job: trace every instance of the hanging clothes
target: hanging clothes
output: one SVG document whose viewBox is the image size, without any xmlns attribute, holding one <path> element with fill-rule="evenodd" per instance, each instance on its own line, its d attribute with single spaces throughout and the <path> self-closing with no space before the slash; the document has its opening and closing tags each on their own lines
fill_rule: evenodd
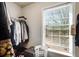
<svg viewBox="0 0 79 59">
<path fill-rule="evenodd" d="M 17 56 L 27 48 L 25 47 L 27 44 L 29 40 L 29 29 L 27 24 L 25 20 L 23 19 L 17 19 L 13 18 L 15 19 L 12 18 L 11 32 L 11 39 L 14 50 L 16 50 L 15 56 L 16 55 Z"/>
<path fill-rule="evenodd" d="M 22 27 L 23 24 L 23 29 L 21 28 L 21 32 L 25 34 L 23 34 L 21 35 L 22 41 L 24 43 L 19 45 L 25 47 L 28 45 L 29 39 L 29 29 L 28 25 L 26 21 L 26 18 L 21 18 L 23 17 L 19 18 L 20 23 L 22 24 L 21 27 Z"/>
<path fill-rule="evenodd" d="M 16 43 L 14 39 L 14 34 L 15 22 L 13 21 L 11 21 L 12 23 L 10 27 L 11 31 L 10 36 L 11 34 L 11 41 L 14 49 L 16 47 Z"/>
<path fill-rule="evenodd" d="M 22 20 L 19 20 L 21 25 L 21 38 L 23 42 L 28 39 L 28 34 L 26 25 L 26 21 Z"/>
<path fill-rule="evenodd" d="M 11 25 L 11 39 L 12 39 L 12 43 L 14 47 L 17 46 L 20 44 L 20 45 L 24 45 L 22 43 L 26 42 L 26 41 L 30 41 L 28 39 L 29 38 L 29 33 L 28 33 L 29 29 L 28 29 L 26 21 L 22 19 L 18 19 L 18 20 L 17 19 L 12 20 L 12 25 Z M 20 43 L 21 43 L 21 44 Z"/>
<path fill-rule="evenodd" d="M 13 19 L 12 24 L 10 27 L 11 27 L 11 39 L 13 46 L 15 46 L 19 45 L 20 42 L 21 44 L 21 27 L 19 21 L 18 21 L 15 19 Z"/>
<path fill-rule="evenodd" d="M 8 27 L 8 22 L 7 24 L 8 19 L 7 15 L 6 4 L 4 2 L 0 2 L 0 57 L 9 57 L 14 56 L 14 53 L 12 45 L 10 38 L 10 35 Z"/>
<path fill-rule="evenodd" d="M 20 18 L 19 16 L 20 23 L 23 23 L 25 25 L 24 30 L 26 30 L 26 32 L 25 37 L 27 43 L 29 40 L 29 28 L 27 23 L 26 20 L 28 19 L 23 16 L 21 16 Z"/>
<path fill-rule="evenodd" d="M 14 39 L 16 43 L 17 46 L 20 42 L 21 44 L 21 27 L 19 21 L 15 21 L 15 26 L 14 30 L 15 28 L 14 33 Z"/>
</svg>

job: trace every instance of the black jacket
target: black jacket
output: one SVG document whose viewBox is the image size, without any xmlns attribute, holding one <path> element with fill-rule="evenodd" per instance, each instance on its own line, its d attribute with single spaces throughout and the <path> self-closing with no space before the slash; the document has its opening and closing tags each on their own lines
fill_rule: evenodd
<svg viewBox="0 0 79 59">
<path fill-rule="evenodd" d="M 0 40 L 3 40 L 11 38 L 10 37 L 8 28 L 7 19 L 8 19 L 7 14 L 6 6 L 4 2 L 0 2 Z"/>
</svg>

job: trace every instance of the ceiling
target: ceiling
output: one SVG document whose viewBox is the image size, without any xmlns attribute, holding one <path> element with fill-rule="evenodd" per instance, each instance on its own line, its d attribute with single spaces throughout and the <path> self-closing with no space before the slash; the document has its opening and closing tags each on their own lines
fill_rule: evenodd
<svg viewBox="0 0 79 59">
<path fill-rule="evenodd" d="M 20 6 L 20 7 L 24 7 L 30 4 L 35 3 L 33 2 L 13 2 L 16 4 Z"/>
</svg>

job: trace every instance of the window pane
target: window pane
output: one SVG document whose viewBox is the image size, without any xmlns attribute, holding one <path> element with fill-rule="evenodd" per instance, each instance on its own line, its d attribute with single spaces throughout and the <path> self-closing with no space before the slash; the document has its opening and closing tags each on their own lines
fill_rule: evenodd
<svg viewBox="0 0 79 59">
<path fill-rule="evenodd" d="M 53 44 L 58 45 L 59 45 L 59 36 L 54 36 L 52 37 L 53 43 Z"/>
<path fill-rule="evenodd" d="M 67 6 L 68 7 L 63 7 L 58 9 L 54 9 L 53 11 L 53 9 L 49 11 L 46 11 L 44 15 L 46 24 L 46 40 L 52 42 L 52 44 L 56 45 L 60 47 L 63 47 L 68 49 L 69 45 L 69 7 Z"/>
<path fill-rule="evenodd" d="M 66 37 L 61 37 L 61 46 L 66 47 L 68 48 L 69 44 L 69 40 L 68 39 L 70 38 Z"/>
<path fill-rule="evenodd" d="M 67 35 L 68 37 L 69 33 L 69 30 L 61 30 L 60 33 L 60 35 Z"/>
</svg>

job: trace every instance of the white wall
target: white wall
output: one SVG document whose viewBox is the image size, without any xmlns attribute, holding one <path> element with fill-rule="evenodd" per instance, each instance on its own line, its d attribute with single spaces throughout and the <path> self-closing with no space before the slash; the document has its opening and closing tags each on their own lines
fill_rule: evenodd
<svg viewBox="0 0 79 59">
<path fill-rule="evenodd" d="M 8 12 L 11 18 L 12 17 L 16 18 L 20 16 L 21 16 L 22 12 L 21 14 L 22 9 L 20 8 L 21 7 L 12 2 L 6 2 L 6 7 L 7 5 Z"/>
<path fill-rule="evenodd" d="M 37 45 L 42 43 L 42 10 L 47 7 L 49 6 L 53 6 L 57 4 L 60 4 L 58 3 L 57 3 L 53 2 L 55 3 L 51 2 L 46 2 L 48 3 L 44 2 L 46 3 L 42 2 L 38 2 L 40 3 L 35 3 L 27 6 L 22 9 L 24 10 L 22 10 L 25 17 L 27 17 L 27 21 L 29 26 L 30 32 L 30 41 L 28 45 L 29 46 Z"/>
</svg>

